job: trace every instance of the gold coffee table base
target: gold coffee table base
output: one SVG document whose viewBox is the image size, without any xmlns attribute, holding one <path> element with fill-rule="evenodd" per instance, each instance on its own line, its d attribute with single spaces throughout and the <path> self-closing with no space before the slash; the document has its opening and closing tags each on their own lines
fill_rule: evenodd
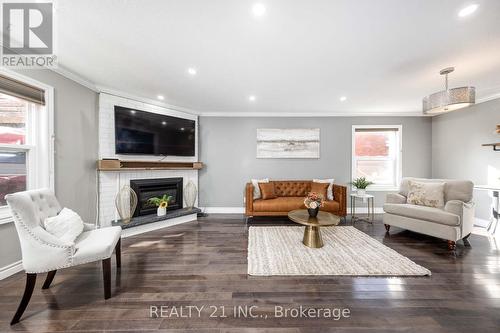
<svg viewBox="0 0 500 333">
<path fill-rule="evenodd" d="M 305 226 L 304 234 L 302 243 L 306 246 L 310 248 L 320 248 L 324 245 L 322 240 L 320 228 L 322 227 L 335 226 L 340 223 L 340 217 L 330 213 L 329 212 L 319 211 L 317 217 L 310 217 L 307 210 L 293 210 L 288 213 L 289 219 L 297 223 Z"/>
<path fill-rule="evenodd" d="M 324 246 L 321 235 L 320 227 L 314 226 L 306 226 L 304 231 L 303 244 L 308 247 L 313 248 L 320 248 Z"/>
</svg>

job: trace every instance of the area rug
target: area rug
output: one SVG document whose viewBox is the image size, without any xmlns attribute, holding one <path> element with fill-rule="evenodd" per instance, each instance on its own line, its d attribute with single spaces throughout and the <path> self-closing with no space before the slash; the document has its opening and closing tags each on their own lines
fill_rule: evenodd
<svg viewBox="0 0 500 333">
<path fill-rule="evenodd" d="M 302 244 L 304 227 L 296 226 L 249 227 L 248 258 L 248 274 L 256 276 L 289 275 L 329 275 L 362 276 L 430 276 L 431 272 L 364 233 L 351 226 L 327 227 L 321 229 L 324 244 L 323 248 L 315 249 L 309 248 Z"/>
</svg>

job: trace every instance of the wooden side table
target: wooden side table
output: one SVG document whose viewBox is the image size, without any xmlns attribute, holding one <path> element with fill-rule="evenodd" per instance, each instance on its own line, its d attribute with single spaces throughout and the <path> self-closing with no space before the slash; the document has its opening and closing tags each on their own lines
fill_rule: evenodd
<svg viewBox="0 0 500 333">
<path fill-rule="evenodd" d="M 369 194 L 361 195 L 359 195 L 355 193 L 350 193 L 351 199 L 351 218 L 352 222 L 356 221 L 357 220 L 364 220 L 370 223 L 373 223 L 374 219 L 374 196 Z M 368 210 L 367 215 L 363 217 L 363 216 L 358 217 L 356 214 L 356 202 L 359 198 L 363 201 L 361 202 L 367 201 L 367 206 Z"/>
</svg>

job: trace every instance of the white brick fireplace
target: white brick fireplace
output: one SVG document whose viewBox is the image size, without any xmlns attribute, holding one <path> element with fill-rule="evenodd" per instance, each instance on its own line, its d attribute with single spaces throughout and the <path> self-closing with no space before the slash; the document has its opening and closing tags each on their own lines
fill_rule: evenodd
<svg viewBox="0 0 500 333">
<path fill-rule="evenodd" d="M 198 120 L 196 115 L 194 115 L 149 104 L 104 93 L 99 94 L 99 159 L 110 158 L 114 158 L 125 160 L 157 161 L 170 162 L 198 162 Z M 196 132 L 195 157 L 168 157 L 136 155 L 115 155 L 114 111 L 115 105 L 151 112 L 163 114 L 195 120 L 196 122 Z M 99 226 L 110 226 L 112 221 L 119 218 L 115 206 L 115 197 L 119 190 L 125 185 L 130 185 L 130 180 L 135 179 L 146 179 L 159 178 L 182 177 L 184 186 L 191 180 L 198 188 L 198 170 L 125 170 L 121 171 L 99 171 L 98 175 L 99 209 Z M 195 207 L 198 201 L 196 200 Z"/>
</svg>

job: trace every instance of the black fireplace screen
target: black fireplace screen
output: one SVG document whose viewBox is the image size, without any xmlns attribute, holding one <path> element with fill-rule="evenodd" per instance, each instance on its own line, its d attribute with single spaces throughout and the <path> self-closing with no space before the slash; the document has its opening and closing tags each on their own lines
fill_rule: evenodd
<svg viewBox="0 0 500 333">
<path fill-rule="evenodd" d="M 166 194 L 166 195 L 171 197 L 167 210 L 169 211 L 182 208 L 183 198 L 183 178 L 162 178 L 160 179 L 147 179 L 131 180 L 130 183 L 131 188 L 136 192 L 138 199 L 137 207 L 133 215 L 134 217 L 151 214 L 155 214 L 157 207 L 149 202 L 149 199 L 155 197 L 161 197 Z"/>
</svg>

